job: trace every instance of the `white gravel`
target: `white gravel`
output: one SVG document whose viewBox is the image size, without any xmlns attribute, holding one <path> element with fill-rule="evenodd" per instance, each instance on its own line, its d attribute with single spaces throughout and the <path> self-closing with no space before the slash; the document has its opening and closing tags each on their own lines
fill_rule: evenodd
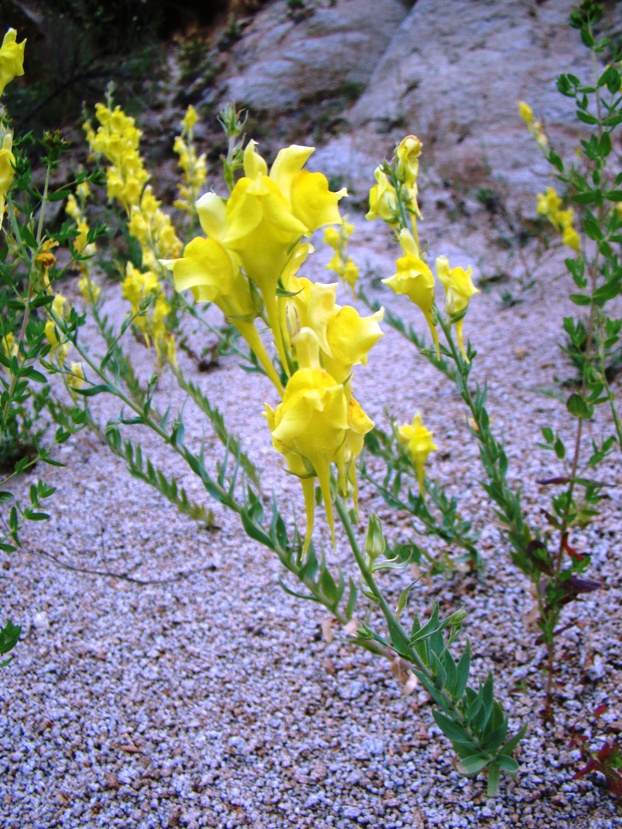
<svg viewBox="0 0 622 829">
<path fill-rule="evenodd" d="M 499 797 L 487 801 L 483 778 L 465 779 L 453 769 L 451 748 L 435 726 L 426 692 L 405 696 L 386 664 L 337 638 L 329 645 L 322 638 L 323 609 L 288 597 L 279 587 L 280 565 L 241 532 L 236 519 L 215 506 L 217 529 L 200 529 L 142 483 L 129 477 L 96 437 L 81 433 L 62 451 L 68 469 L 38 468 L 34 474 L 58 485 L 49 522 L 31 526 L 23 538 L 30 552 L 4 556 L 3 611 L 24 628 L 12 665 L 0 674 L 2 709 L 0 737 L 0 822 L 5 829 L 205 827 L 308 828 L 533 827 L 622 828 L 622 810 L 596 775 L 574 782 L 578 754 L 568 748 L 571 723 L 589 726 L 591 710 L 604 701 L 610 706 L 605 718 L 613 733 L 622 731 L 621 580 L 619 548 L 622 526 L 619 454 L 601 473 L 614 481 L 600 521 L 576 542 L 593 553 L 592 574 L 604 587 L 566 609 L 559 651 L 558 717 L 555 727 L 542 724 L 543 652 L 527 619 L 534 603 L 525 580 L 512 565 L 478 480 L 481 473 L 475 445 L 468 438 L 463 407 L 454 391 L 397 335 L 389 329 L 370 356 L 370 366 L 355 373 L 357 396 L 370 415 L 385 425 L 384 406 L 405 423 L 420 409 L 441 450 L 430 459 L 429 472 L 463 495 L 461 506 L 482 532 L 480 551 L 488 567 L 479 577 L 461 574 L 421 581 L 410 600 L 421 614 L 438 598 L 444 611 L 464 604 L 471 611 L 464 629 L 473 641 L 474 683 L 492 668 L 497 692 L 511 714 L 511 730 L 530 725 L 520 753 L 521 773 L 514 782 L 504 779 Z M 522 484 L 529 512 L 537 517 L 543 502 L 535 479 L 560 473 L 553 457 L 536 449 L 540 426 L 568 427 L 563 405 L 536 391 L 570 372 L 556 344 L 566 304 L 559 298 L 561 281 L 512 309 L 502 311 L 495 293 L 475 296 L 464 329 L 479 350 L 474 376 L 487 379 L 494 426 L 507 442 L 513 480 Z M 195 376 L 265 472 L 265 491 L 276 489 L 285 515 L 303 515 L 296 483 L 282 473 L 260 413 L 269 392 L 263 378 L 243 373 L 229 357 L 212 373 Z M 360 220 L 358 262 L 383 263 L 385 276 L 393 272 L 382 231 Z M 148 435 L 143 445 L 199 499 L 203 493 L 189 472 Z M 77 567 L 129 574 L 147 585 L 64 570 L 41 554 L 49 553 Z M 424 329 L 420 313 L 384 290 L 382 300 Z M 204 427 L 189 406 L 185 412 L 188 442 L 200 440 Z M 366 485 L 362 485 L 361 507 L 390 515 Z M 181 399 L 164 381 L 159 401 Z M 399 591 L 409 573 L 383 577 Z M 433 227 L 429 231 L 432 255 L 443 252 Z M 218 458 L 218 443 L 207 434 L 207 452 Z M 337 558 L 349 567 L 346 546 L 340 542 Z M 149 357 L 135 345 L 137 361 L 146 366 Z M 403 516 L 391 519 L 400 533 L 406 527 Z M 101 401 L 104 413 L 113 414 L 110 401 Z"/>
</svg>

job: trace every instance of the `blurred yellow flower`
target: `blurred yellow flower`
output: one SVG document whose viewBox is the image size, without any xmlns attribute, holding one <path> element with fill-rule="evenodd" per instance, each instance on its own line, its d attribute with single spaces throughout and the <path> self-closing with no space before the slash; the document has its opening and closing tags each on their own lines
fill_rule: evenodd
<svg viewBox="0 0 622 829">
<path fill-rule="evenodd" d="M 420 493 L 423 498 L 425 494 L 424 483 L 424 467 L 430 452 L 438 450 L 432 439 L 433 433 L 423 426 L 420 413 L 417 413 L 410 425 L 404 425 L 398 428 L 398 440 L 405 446 L 407 451 L 414 463 L 419 486 Z"/>
<path fill-rule="evenodd" d="M 71 361 L 69 367 L 69 373 L 67 376 L 67 385 L 72 389 L 79 389 L 83 386 L 85 378 L 82 362 L 77 362 Z"/>
<path fill-rule="evenodd" d="M 3 136 L 2 146 L 0 149 L 0 229 L 2 226 L 5 209 L 5 203 L 6 197 L 13 183 L 15 158 L 12 152 L 12 134 L 8 133 Z"/>
<path fill-rule="evenodd" d="M 10 28 L 4 36 L 2 44 L 0 48 L 0 95 L 2 94 L 6 85 L 12 81 L 16 76 L 20 76 L 24 74 L 23 64 L 26 39 L 19 44 L 16 42 L 17 34 L 16 29 Z"/>
</svg>

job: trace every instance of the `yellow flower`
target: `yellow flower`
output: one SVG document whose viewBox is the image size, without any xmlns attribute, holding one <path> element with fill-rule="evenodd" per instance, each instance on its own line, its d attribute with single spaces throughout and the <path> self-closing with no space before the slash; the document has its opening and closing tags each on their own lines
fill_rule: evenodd
<svg viewBox="0 0 622 829">
<path fill-rule="evenodd" d="M 172 270 L 176 291 L 191 289 L 196 300 L 202 302 L 213 302 L 223 313 L 229 322 L 234 325 L 246 340 L 277 389 L 281 392 L 282 388 L 278 375 L 252 322 L 257 314 L 249 283 L 240 270 L 238 257 L 228 250 L 214 238 L 205 239 L 198 236 L 186 246 L 181 258 L 161 263 Z M 201 221 L 205 221 L 205 213 Z"/>
<path fill-rule="evenodd" d="M 334 521 L 330 488 L 330 465 L 335 459 L 344 441 L 348 427 L 348 401 L 344 387 L 321 368 L 302 368 L 293 374 L 286 386 L 282 402 L 273 413 L 267 408 L 266 414 L 272 433 L 275 448 L 287 457 L 291 453 L 301 459 L 307 474 L 317 475 L 332 537 L 335 542 Z M 314 501 L 307 502 L 307 531 L 305 539 L 305 550 L 310 541 L 313 525 Z"/>
<path fill-rule="evenodd" d="M 398 439 L 406 448 L 415 465 L 416 473 L 418 481 L 420 493 L 424 497 L 424 466 L 430 453 L 438 449 L 432 439 L 433 433 L 423 426 L 420 413 L 417 413 L 410 425 L 401 426 L 398 431 Z"/>
<path fill-rule="evenodd" d="M 578 253 L 580 252 L 580 239 L 579 235 L 573 226 L 574 218 L 574 212 L 572 208 L 565 210 L 561 210 L 562 200 L 553 188 L 549 187 L 545 194 L 538 194 L 537 199 L 537 212 L 547 217 L 555 229 L 562 234 L 562 242 Z"/>
<path fill-rule="evenodd" d="M 183 129 L 189 132 L 193 129 L 196 124 L 198 120 L 197 112 L 194 107 L 190 105 L 187 110 L 183 120 L 182 125 Z"/>
<path fill-rule="evenodd" d="M 562 234 L 562 242 L 577 253 L 580 253 L 580 237 L 576 230 L 570 225 L 565 227 L 564 228 Z"/>
<path fill-rule="evenodd" d="M 375 344 L 383 335 L 379 323 L 384 319 L 384 308 L 367 317 L 361 317 L 356 309 L 351 306 L 344 306 L 329 318 L 326 328 L 326 338 L 328 346 L 328 352 L 322 355 L 321 359 L 324 366 L 335 379 L 341 382 L 345 382 L 351 373 L 353 367 L 360 364 L 367 365 L 368 353 Z"/>
<path fill-rule="evenodd" d="M 23 65 L 26 40 L 18 44 L 16 41 L 17 33 L 15 29 L 10 28 L 4 36 L 2 44 L 0 48 L 0 95 L 2 94 L 6 85 L 16 77 L 24 74 Z"/>
<path fill-rule="evenodd" d="M 468 267 L 466 271 L 459 267 L 450 268 L 449 261 L 446 256 L 439 256 L 436 260 L 436 274 L 445 291 L 445 309 L 450 319 L 454 323 L 459 347 L 462 354 L 467 359 L 462 337 L 462 330 L 463 318 L 466 312 L 471 296 L 479 292 L 472 283 L 472 266 Z"/>
<path fill-rule="evenodd" d="M 79 280 L 79 288 L 85 301 L 89 304 L 95 304 L 101 293 L 101 289 L 97 283 L 93 281 L 87 273 L 83 273 Z"/>
<path fill-rule="evenodd" d="M 326 244 L 330 245 L 334 250 L 338 250 L 341 239 L 341 235 L 338 229 L 334 226 L 329 226 L 324 230 L 323 240 Z"/>
<path fill-rule="evenodd" d="M 314 151 L 313 147 L 293 145 L 280 150 L 270 170 L 270 177 L 278 186 L 281 192 L 290 205 L 293 215 L 306 226 L 305 235 L 309 235 L 320 227 L 330 224 L 342 224 L 338 208 L 338 203 L 347 193 L 347 189 L 343 188 L 336 192 L 330 191 L 328 181 L 322 173 L 303 170 L 304 165 Z"/>
<path fill-rule="evenodd" d="M 433 318 L 434 292 L 434 276 L 428 265 L 420 258 L 419 249 L 411 233 L 406 229 L 402 229 L 398 237 L 405 255 L 396 261 L 397 271 L 393 276 L 382 281 L 396 293 L 405 295 L 423 311 L 434 341 L 437 353 L 440 357 L 440 350 Z"/>
<path fill-rule="evenodd" d="M 399 223 L 399 214 L 397 196 L 394 186 L 389 181 L 386 175 L 382 170 L 381 167 L 377 167 L 374 174 L 377 184 L 371 188 L 369 196 L 369 210 L 365 217 L 366 219 L 370 220 L 378 218 L 392 225 Z"/>
<path fill-rule="evenodd" d="M 348 285 L 353 289 L 359 277 L 359 268 L 349 256 L 346 261 L 342 276 L 344 283 Z"/>
<path fill-rule="evenodd" d="M 67 376 L 67 385 L 72 389 L 79 389 L 83 386 L 85 378 L 83 366 L 81 362 L 77 362 L 71 361 L 69 367 L 70 372 Z"/>
<path fill-rule="evenodd" d="M 562 200 L 553 188 L 549 187 L 544 194 L 538 194 L 537 199 L 537 213 L 548 217 L 555 227 L 559 229 L 559 223 L 557 217 L 561 208 Z"/>
<path fill-rule="evenodd" d="M 338 471 L 338 487 L 341 494 L 346 495 L 352 494 L 355 509 L 358 513 L 358 486 L 355 461 L 362 450 L 364 445 L 364 437 L 374 426 L 373 421 L 369 418 L 355 398 L 350 394 L 348 400 L 348 429 L 344 441 L 337 454 L 336 460 Z"/>
<path fill-rule="evenodd" d="M 409 135 L 402 140 L 396 149 L 395 153 L 397 160 L 397 173 L 400 180 L 410 186 L 417 180 L 419 168 L 419 159 L 422 149 L 422 144 L 419 138 L 413 135 Z"/>
<path fill-rule="evenodd" d="M 80 208 L 74 195 L 70 194 L 67 199 L 67 203 L 65 208 L 65 212 L 77 223 L 81 220 L 82 216 L 82 212 Z"/>
<path fill-rule="evenodd" d="M 296 294 L 288 300 L 288 321 L 298 353 L 298 332 L 312 330 L 320 349 L 319 358 L 321 365 L 339 382 L 346 382 L 354 366 L 360 364 L 366 365 L 368 352 L 383 334 L 379 325 L 384 316 L 384 308 L 363 319 L 351 305 L 342 307 L 336 304 L 336 284 L 314 283 L 305 278 L 292 277 L 288 288 Z"/>
<path fill-rule="evenodd" d="M 50 318 L 46 321 L 45 328 L 45 332 L 46 338 L 52 347 L 51 355 L 56 357 L 59 365 L 63 365 L 70 347 L 70 342 L 60 342 L 54 321 Z M 61 319 L 65 319 L 68 314 L 69 305 L 63 295 L 57 293 L 52 304 L 51 308 L 54 314 Z"/>
<path fill-rule="evenodd" d="M 5 208 L 5 199 L 13 183 L 15 158 L 12 152 L 12 134 L 7 132 L 4 136 L 0 150 L 0 229 L 2 226 Z"/>
<path fill-rule="evenodd" d="M 3 350 L 6 357 L 12 357 L 17 355 L 18 351 L 18 347 L 15 341 L 14 335 L 12 332 L 8 332 L 1 340 Z"/>
<path fill-rule="evenodd" d="M 522 120 L 526 123 L 528 127 L 531 126 L 534 120 L 534 116 L 533 111 L 529 104 L 521 100 L 517 102 L 519 114 Z"/>
</svg>

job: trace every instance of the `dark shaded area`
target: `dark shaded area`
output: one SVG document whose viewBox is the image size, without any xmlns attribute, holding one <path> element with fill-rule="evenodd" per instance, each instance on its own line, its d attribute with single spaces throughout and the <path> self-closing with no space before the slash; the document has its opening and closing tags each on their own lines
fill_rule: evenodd
<svg viewBox="0 0 622 829">
<path fill-rule="evenodd" d="M 35 134 L 74 123 L 80 119 L 82 107 L 103 99 L 109 81 L 115 82 L 115 100 L 131 112 L 148 103 L 156 85 L 166 74 L 166 40 L 188 31 L 207 30 L 230 15 L 246 13 L 261 3 L 236 0 L 218 0 L 175 2 L 171 0 L 0 0 L 0 27 L 2 36 L 9 27 L 17 28 L 19 41 L 27 37 L 25 76 L 17 79 L 6 91 L 3 100 L 19 131 L 32 130 Z"/>
</svg>

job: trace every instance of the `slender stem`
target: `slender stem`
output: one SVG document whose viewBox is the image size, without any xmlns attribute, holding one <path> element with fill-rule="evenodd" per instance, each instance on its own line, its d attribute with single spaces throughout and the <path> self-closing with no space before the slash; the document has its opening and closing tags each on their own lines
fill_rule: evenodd
<svg viewBox="0 0 622 829">
<path fill-rule="evenodd" d="M 51 167 L 49 163 L 46 166 L 46 171 L 43 194 L 40 207 L 40 211 L 36 239 L 38 246 L 41 242 L 41 239 L 43 234 L 45 213 L 46 210 L 50 179 Z"/>
</svg>

